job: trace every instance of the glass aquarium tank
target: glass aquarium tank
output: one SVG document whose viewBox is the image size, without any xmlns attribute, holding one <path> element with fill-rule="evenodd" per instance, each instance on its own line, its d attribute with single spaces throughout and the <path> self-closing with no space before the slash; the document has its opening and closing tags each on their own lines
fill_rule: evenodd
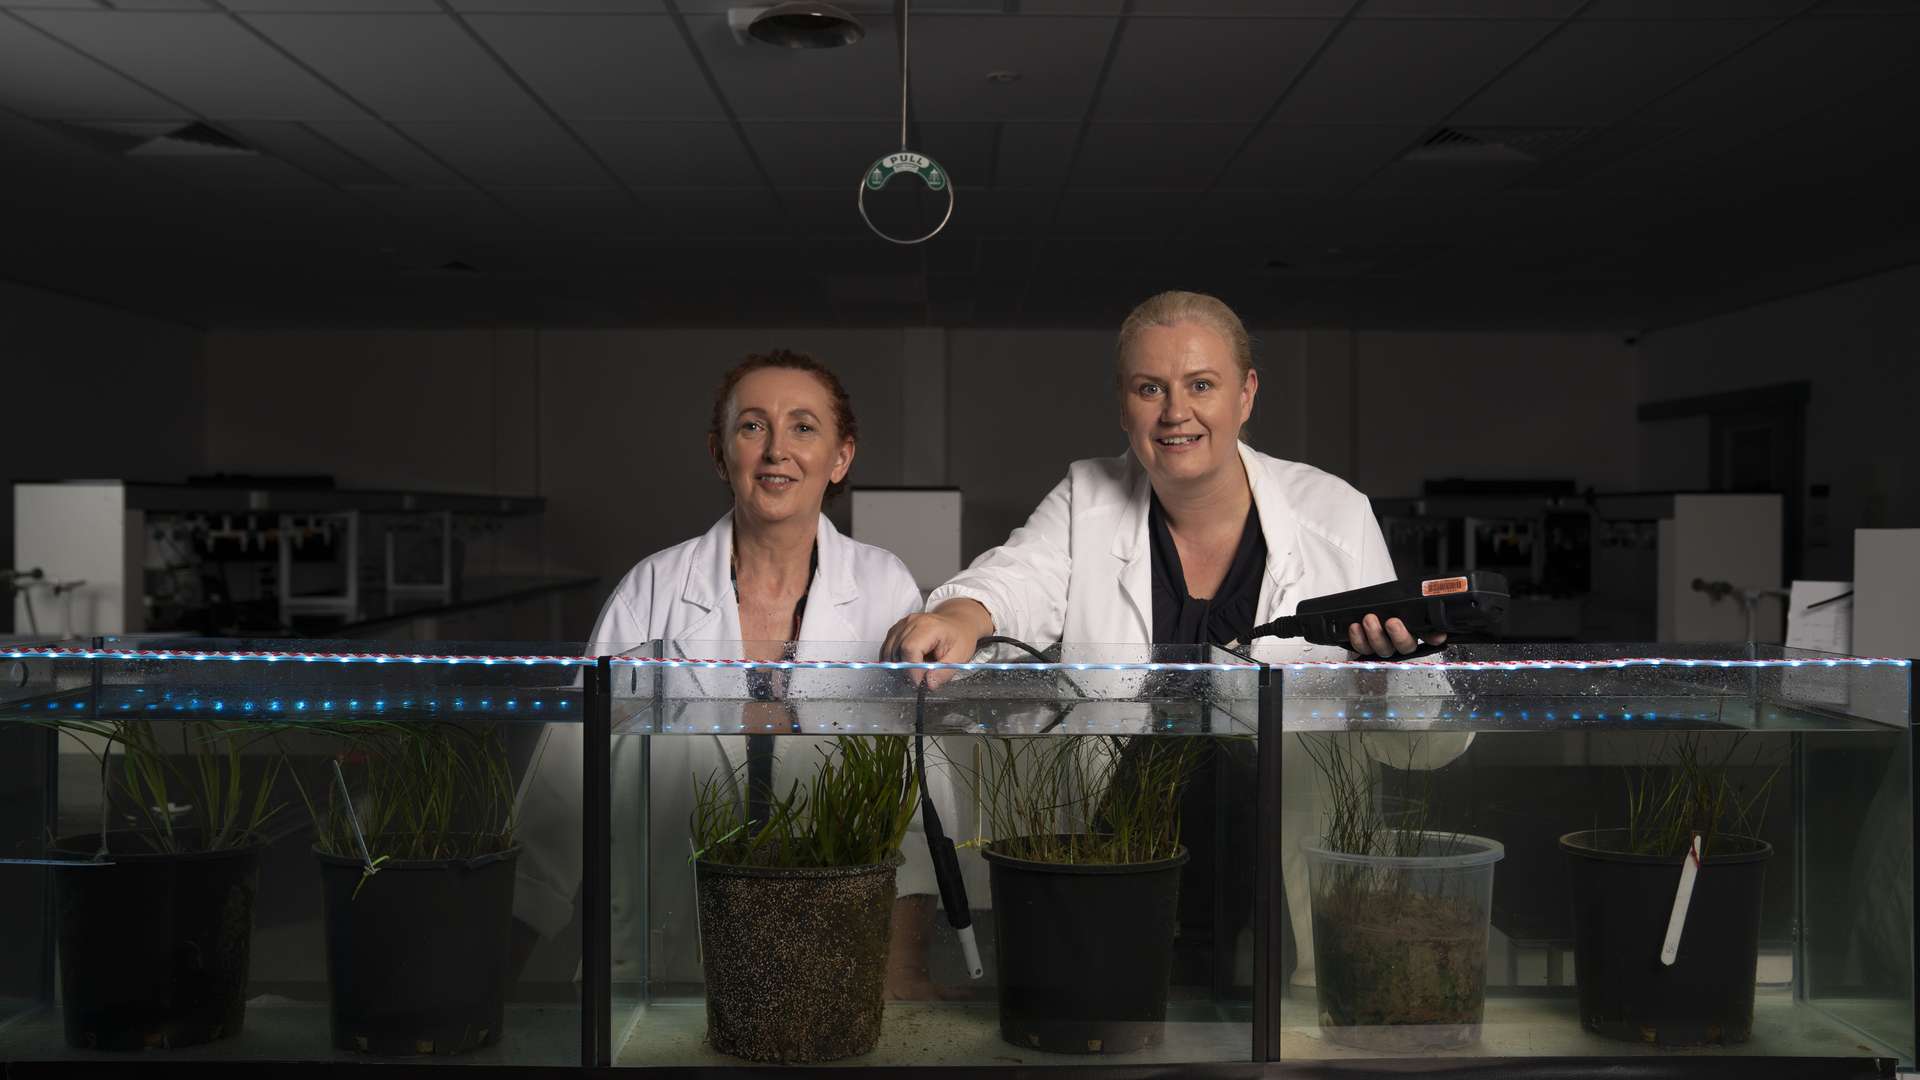
<svg viewBox="0 0 1920 1080">
<path fill-rule="evenodd" d="M 640 642 L 616 651 L 574 643 L 187 642 L 166 650 L 95 644 L 0 649 L 0 1062 L 124 1060 L 132 1049 L 179 1059 L 719 1069 L 748 1066 L 1073 1068 L 1225 1075 L 1446 1059 L 1492 1075 L 1580 1059 L 1679 1075 L 1698 1061 L 1732 1056 L 1764 1075 L 1888 1075 L 1914 1063 L 1912 665 L 1751 646 L 1455 646 L 1415 661 L 1346 661 L 1338 650 L 1003 646 L 963 665 L 881 663 L 877 643 Z"/>
<path fill-rule="evenodd" d="M 1732 1055 L 1768 1060 L 1779 1075 L 1887 1075 L 1914 1062 L 1912 669 L 1907 661 L 1842 658 L 1769 646 L 1456 646 L 1418 662 L 1319 662 L 1304 650 L 1275 646 L 1254 651 L 1274 680 L 1267 705 L 1281 714 L 1282 810 L 1278 844 L 1289 952 L 1275 1002 L 1282 1062 L 1380 1058 L 1671 1059 Z"/>
<path fill-rule="evenodd" d="M 1258 1060 L 1252 1024 L 1263 905 L 1259 900 L 1259 666 L 1218 649 L 1071 645 L 1042 656 L 1008 652 L 953 666 L 877 663 L 878 643 L 653 642 L 608 661 L 612 700 L 613 848 L 612 972 L 612 1064 L 643 1067 L 736 1066 L 749 1063 L 873 1066 L 1160 1065 Z M 869 815 L 848 811 L 850 794 L 865 799 Z"/>
<path fill-rule="evenodd" d="M 385 650 L 363 642 L 192 641 L 171 649 L 124 648 L 111 644 L 0 649 L 0 767 L 6 774 L 0 801 L 0 896 L 8 914 L 0 970 L 0 1060 L 101 1062 L 138 1050 L 179 1060 L 400 1060 L 533 1065 L 578 1064 L 587 1015 L 572 979 L 579 937 L 535 950 L 515 941 L 515 869 L 528 852 L 516 832 L 517 792 L 544 730 L 582 727 L 582 646 L 408 643 Z"/>
</svg>

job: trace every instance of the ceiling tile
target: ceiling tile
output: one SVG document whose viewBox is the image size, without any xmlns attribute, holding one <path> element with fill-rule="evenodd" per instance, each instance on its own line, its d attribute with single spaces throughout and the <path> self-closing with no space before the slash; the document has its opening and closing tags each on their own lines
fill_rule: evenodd
<svg viewBox="0 0 1920 1080">
<path fill-rule="evenodd" d="M 648 14 L 665 12 L 663 0 L 448 0 L 454 9 L 464 12 L 559 14 L 581 13 Z"/>
<path fill-rule="evenodd" d="M 223 125 L 242 140 L 268 154 L 332 184 L 355 187 L 393 185 L 398 181 L 305 125 L 281 121 L 231 121 Z"/>
<path fill-rule="evenodd" d="M 715 187 L 639 190 L 636 195 L 649 214 L 651 227 L 663 232 L 687 235 L 728 235 L 760 236 L 781 230 L 783 220 L 779 205 L 765 186 Z"/>
<path fill-rule="evenodd" d="M 1777 23 L 1767 20 L 1699 20 L 1680 22 L 1602 21 L 1569 25 L 1506 72 L 1448 120 L 1455 124 L 1551 124 L 1596 125 L 1613 123 L 1759 37 Z"/>
<path fill-rule="evenodd" d="M 1670 0 L 1594 0 L 1580 14 L 1581 19 L 1669 19 L 1782 17 L 1797 14 L 1808 7 L 1809 0 L 1687 0 L 1683 4 Z"/>
<path fill-rule="evenodd" d="M 478 15 L 466 20 L 551 107 L 569 120 L 608 117 L 630 117 L 652 119 L 719 119 L 723 114 L 674 23 L 666 16 L 597 17 Z"/>
<path fill-rule="evenodd" d="M 973 189 L 963 187 L 957 192 L 954 215 L 955 224 L 1002 228 L 1041 228 L 1051 223 L 1060 193 L 1055 189 L 1042 190 L 997 188 Z"/>
<path fill-rule="evenodd" d="M 360 111 L 225 14 L 25 11 L 18 14 L 93 56 L 200 113 L 217 118 L 251 118 L 305 120 L 360 116 Z"/>
<path fill-rule="evenodd" d="M 898 125 L 874 122 L 850 123 L 757 123 L 743 124 L 752 147 L 775 184 L 781 187 L 844 187 L 850 197 L 865 168 L 881 157 L 899 149 Z M 953 177 L 961 188 L 986 184 L 993 156 L 994 124 L 919 124 L 915 148 L 935 158 Z"/>
<path fill-rule="evenodd" d="M 845 123 L 775 123 L 761 122 L 742 125 L 747 137 L 774 184 L 781 187 L 831 187 L 843 184 L 849 195 L 868 164 L 884 154 L 897 149 L 900 134 L 897 125 L 875 122 Z"/>
<path fill-rule="evenodd" d="M 550 187 L 532 188 L 502 188 L 491 188 L 493 194 L 538 228 L 552 228 L 573 235 L 613 234 L 632 231 L 642 211 L 632 196 L 620 189 L 599 187 L 589 188 Z"/>
<path fill-rule="evenodd" d="M 538 112 L 534 103 L 454 19 L 441 15 L 264 14 L 246 17 L 248 22 L 366 106 L 388 120 L 427 121 L 522 115 Z"/>
<path fill-rule="evenodd" d="M 1357 18 L 1514 18 L 1557 19 L 1567 17 L 1578 11 L 1587 0 L 1364 0 L 1354 13 Z"/>
<path fill-rule="evenodd" d="M 1275 112 L 1276 123 L 1329 123 L 1423 124 L 1438 122 L 1546 34 L 1554 24 L 1534 21 L 1376 20 L 1348 23 Z"/>
<path fill-rule="evenodd" d="M 1522 186 L 1539 189 L 1571 187 L 1588 181 L 1599 171 L 1660 142 L 1680 135 L 1687 129 L 1677 125 L 1647 125 L 1626 122 L 1589 135 L 1553 157 L 1523 179 Z"/>
<path fill-rule="evenodd" d="M 29 25 L 0 16 L 0 105 L 35 118 L 178 118 L 187 116 L 187 111 L 156 96 Z"/>
<path fill-rule="evenodd" d="M 471 181 L 484 186 L 599 186 L 609 184 L 610 178 L 567 133 L 543 118 L 523 118 L 507 122 L 462 122 L 402 124 L 401 129 Z"/>
<path fill-rule="evenodd" d="M 739 185 L 755 184 L 761 179 L 732 124 L 722 122 L 645 123 L 598 120 L 576 124 L 576 131 L 626 184 L 637 186 L 693 186 L 709 182 Z"/>
<path fill-rule="evenodd" d="M 1019 9 L 1022 14 L 1042 15 L 1049 14 L 1084 15 L 1118 14 L 1123 6 L 1123 0 L 1022 0 Z"/>
<path fill-rule="evenodd" d="M 1532 161 L 1501 161 L 1467 164 L 1463 163 L 1401 160 L 1393 162 L 1360 185 L 1354 192 L 1356 196 L 1404 194 L 1414 195 L 1438 193 L 1475 193 L 1496 191 L 1511 185 L 1535 167 Z"/>
<path fill-rule="evenodd" d="M 461 184 L 459 177 L 417 144 L 390 126 L 379 121 L 363 120 L 322 122 L 309 125 L 319 134 L 403 184 L 415 187 L 455 187 Z"/>
<path fill-rule="evenodd" d="M 1060 226 L 1096 229 L 1129 236 L 1170 234 L 1186 223 L 1197 194 L 1191 191 L 1084 189 L 1070 189 L 1063 193 L 1055 219 Z"/>
<path fill-rule="evenodd" d="M 1766 120 L 1776 124 L 1865 89 L 1892 72 L 1920 61 L 1920 18 L 1823 17 L 1792 20 L 1648 107 L 1636 120 L 1654 123 L 1724 124 L 1736 120 Z"/>
<path fill-rule="evenodd" d="M 1064 184 L 1079 136 L 1080 124 L 1019 124 L 1009 123 L 1001 126 L 998 152 L 992 180 L 994 185 L 1037 188 Z"/>
<path fill-rule="evenodd" d="M 1354 6 L 1356 0 L 1136 0 L 1132 12 L 1143 15 L 1191 17 L 1202 16 L 1253 16 L 1283 18 L 1338 18 L 1346 15 Z"/>
<path fill-rule="evenodd" d="M 1390 125 L 1332 125 L 1310 126 L 1269 125 L 1258 132 L 1221 180 L 1223 187 L 1265 187 L 1278 191 L 1344 191 L 1394 160 L 1425 135 L 1427 128 Z"/>
<path fill-rule="evenodd" d="M 1151 188 L 1198 191 L 1211 184 L 1248 133 L 1248 126 L 1240 124 L 1090 124 L 1071 178 L 1076 188 Z"/>
<path fill-rule="evenodd" d="M 925 120 L 1080 120 L 1086 115 L 1105 54 L 1118 20 L 1090 18 L 1048 18 L 1023 14 L 1015 16 L 950 17 L 915 18 L 912 63 L 912 87 L 915 115 Z M 1011 83 L 989 82 L 989 71 L 1017 72 L 1019 79 Z"/>
<path fill-rule="evenodd" d="M 1263 116 L 1337 24 L 1322 20 L 1226 19 L 1140 19 L 1128 21 L 1093 117 L 1106 123 L 1187 120 L 1253 120 Z"/>
<path fill-rule="evenodd" d="M 220 0 L 227 10 L 242 13 L 436 13 L 442 10 L 434 0 Z"/>
<path fill-rule="evenodd" d="M 897 124 L 899 113 L 899 72 L 892 19 L 883 17 L 866 18 L 867 40 L 852 48 L 818 50 L 773 48 L 749 41 L 744 45 L 735 42 L 723 16 L 690 15 L 685 18 L 688 31 L 706 61 L 726 101 L 741 120 L 786 119 L 833 121 L 892 120 Z"/>
<path fill-rule="evenodd" d="M 422 190 L 376 190 L 363 193 L 364 198 L 387 211 L 402 222 L 458 236 L 514 227 L 520 224 L 519 220 L 496 200 L 480 192 L 466 189 Z"/>
</svg>

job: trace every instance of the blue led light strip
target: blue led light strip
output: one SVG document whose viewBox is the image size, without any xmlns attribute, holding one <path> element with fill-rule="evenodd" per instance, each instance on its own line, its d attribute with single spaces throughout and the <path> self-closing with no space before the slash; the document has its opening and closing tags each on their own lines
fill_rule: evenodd
<svg viewBox="0 0 1920 1080">
<path fill-rule="evenodd" d="M 556 655 L 462 655 L 318 652 L 154 650 L 36 647 L 0 650 L 0 658 L 156 661 L 249 661 L 275 663 L 351 663 L 380 665 L 593 666 L 597 657 Z M 1910 667 L 1911 660 L 1896 658 L 1721 659 L 1648 657 L 1590 660 L 1423 661 L 1413 664 L 1390 661 L 1280 661 L 1273 665 L 1290 671 L 1401 670 L 1410 672 L 1595 670 L 1668 667 L 1737 669 L 1869 667 Z M 1229 672 L 1258 670 L 1259 665 L 1246 663 L 1116 662 L 975 662 L 955 663 L 827 660 L 758 661 L 739 659 L 660 658 L 613 656 L 612 664 L 636 667 L 783 670 L 926 670 L 1039 672 L 1058 671 L 1177 672 Z"/>
<path fill-rule="evenodd" d="M 1601 660 L 1450 661 L 1409 663 L 1385 661 L 1320 661 L 1276 662 L 1273 666 L 1292 671 L 1328 670 L 1479 671 L 1586 670 L 1669 667 L 1744 669 L 1781 669 L 1819 667 L 1909 667 L 1913 661 L 1899 658 L 1871 658 L 1836 657 L 1812 659 L 1758 659 L 1746 660 L 1694 658 L 1628 658 Z"/>
<path fill-rule="evenodd" d="M 649 658 L 613 656 L 612 664 L 642 667 L 654 666 L 675 668 L 784 670 L 991 671 L 1041 672 L 1056 671 L 1187 672 L 1255 672 L 1261 665 L 1244 663 L 1120 662 L 1107 663 L 1057 662 L 967 662 L 955 663 L 887 661 L 759 661 L 736 659 Z"/>
<path fill-rule="evenodd" d="M 424 664 L 503 666 L 523 665 L 593 666 L 597 658 L 585 656 L 453 655 L 254 651 L 144 650 L 42 647 L 0 650 L 0 659 L 104 659 L 146 661 L 243 661 L 307 663 Z"/>
</svg>

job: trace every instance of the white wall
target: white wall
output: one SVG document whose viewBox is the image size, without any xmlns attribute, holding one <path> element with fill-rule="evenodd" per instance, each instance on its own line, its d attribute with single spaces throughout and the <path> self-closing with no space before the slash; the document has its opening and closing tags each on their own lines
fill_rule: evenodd
<svg viewBox="0 0 1920 1080">
<path fill-rule="evenodd" d="M 1831 489 L 1827 543 L 1804 549 L 1803 574 L 1810 578 L 1850 579 L 1853 529 L 1920 526 L 1920 465 L 1913 434 L 1916 401 L 1920 401 L 1920 268 L 1907 268 L 1651 334 L 1641 344 L 1647 400 L 1671 399 L 1804 380 L 1812 386 L 1807 412 L 1806 480 L 1809 486 L 1827 484 Z"/>
<path fill-rule="evenodd" d="M 202 404 L 201 331 L 66 297 L 0 282 L 0 371 L 4 371 L 6 411 L 0 427 L 0 482 L 7 494 L 0 501 L 0 568 L 13 567 L 13 480 L 77 478 L 180 479 L 203 468 L 206 427 Z M 0 619 L 11 621 L 13 604 L 0 604 Z"/>
</svg>

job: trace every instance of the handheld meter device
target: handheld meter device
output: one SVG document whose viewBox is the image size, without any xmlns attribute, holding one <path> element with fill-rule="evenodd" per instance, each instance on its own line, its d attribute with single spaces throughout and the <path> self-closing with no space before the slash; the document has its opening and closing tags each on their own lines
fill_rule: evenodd
<svg viewBox="0 0 1920 1080">
<path fill-rule="evenodd" d="M 1461 574 L 1423 579 L 1404 579 L 1301 601 L 1294 614 L 1254 628 L 1250 637 L 1302 638 L 1314 644 L 1348 646 L 1348 627 L 1372 613 L 1384 622 L 1397 617 L 1416 638 L 1439 633 L 1451 634 L 1481 632 L 1497 628 L 1503 621 L 1509 595 L 1505 576 L 1487 571 L 1469 571 Z"/>
</svg>

